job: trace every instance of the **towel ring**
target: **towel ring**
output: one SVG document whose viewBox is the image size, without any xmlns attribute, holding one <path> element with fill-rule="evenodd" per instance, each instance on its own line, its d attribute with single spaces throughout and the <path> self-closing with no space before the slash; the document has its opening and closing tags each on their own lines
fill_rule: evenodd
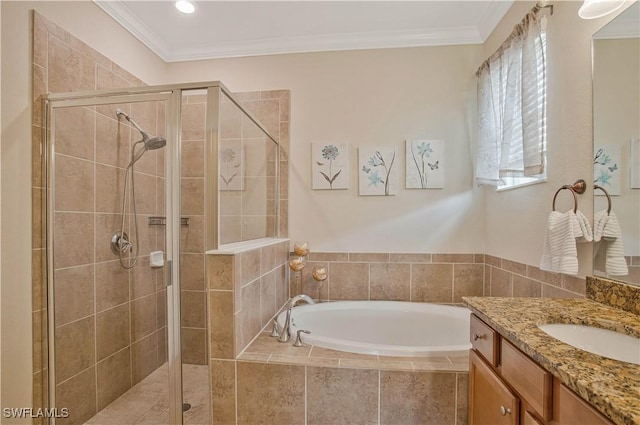
<svg viewBox="0 0 640 425">
<path fill-rule="evenodd" d="M 559 189 L 557 190 L 553 198 L 552 207 L 552 211 L 555 211 L 555 205 L 556 199 L 560 191 L 567 189 L 568 191 L 569 189 L 572 194 L 574 199 L 574 210 L 573 208 L 574 213 L 576 213 L 578 204 L 576 192 L 573 190 L 572 185 L 564 185 Z"/>
<path fill-rule="evenodd" d="M 611 211 L 612 203 L 610 195 L 604 188 L 598 185 L 594 185 L 594 190 L 598 189 L 602 191 L 606 195 L 608 204 L 607 214 L 609 215 Z"/>
</svg>

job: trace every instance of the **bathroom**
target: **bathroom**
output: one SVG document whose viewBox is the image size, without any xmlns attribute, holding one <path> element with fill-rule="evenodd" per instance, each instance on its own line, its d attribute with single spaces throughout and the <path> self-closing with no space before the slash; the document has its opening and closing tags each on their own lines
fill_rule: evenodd
<svg viewBox="0 0 640 425">
<path fill-rule="evenodd" d="M 497 48 L 535 2 L 517 2 L 508 10 L 484 44 L 305 53 L 166 63 L 91 2 L 66 3 L 46 2 L 2 2 L 2 254 L 2 407 L 30 406 L 44 375 L 32 343 L 39 331 L 37 293 L 32 300 L 33 257 L 44 249 L 37 230 L 32 231 L 32 211 L 37 211 L 42 190 L 30 183 L 41 177 L 32 165 L 32 134 L 38 134 L 37 105 L 31 111 L 31 93 L 37 93 L 37 74 L 31 91 L 30 8 L 111 60 L 113 75 L 133 75 L 130 85 L 142 82 L 151 85 L 220 80 L 235 93 L 266 94 L 275 90 L 289 91 L 290 103 L 278 92 L 279 113 L 290 109 L 290 116 L 278 117 L 280 141 L 288 140 L 288 168 L 281 167 L 280 200 L 288 200 L 288 208 L 280 211 L 282 220 L 289 221 L 279 236 L 308 242 L 311 251 L 306 268 L 328 265 L 330 279 L 320 288 L 311 280 L 300 283 L 303 291 L 323 300 L 369 297 L 367 283 L 393 276 L 399 284 L 383 296 L 401 300 L 459 303 L 462 296 L 477 295 L 546 297 L 585 296 L 585 276 L 592 275 L 591 250 L 586 246 L 579 249 L 579 278 L 566 275 L 547 281 L 543 274 L 533 276 L 526 271 L 539 265 L 543 232 L 553 196 L 560 186 L 592 175 L 591 36 L 614 17 L 585 21 L 576 14 L 582 2 L 558 2 L 548 21 L 549 50 L 548 89 L 548 182 L 502 192 L 474 185 L 472 145 L 475 124 L 475 72 L 479 64 Z M 447 165 L 445 189 L 420 191 L 400 189 L 394 198 L 357 196 L 357 146 L 394 146 L 402 153 L 405 139 L 440 138 L 447 143 L 446 155 L 453 160 Z M 350 189 L 334 191 L 311 190 L 311 143 L 347 143 L 350 148 Z M 440 275 L 435 287 L 418 292 L 413 269 Z M 588 216 L 593 215 L 592 186 L 580 198 L 580 210 Z M 564 193 L 558 199 L 560 209 L 571 208 L 571 198 Z M 407 257 L 402 254 L 429 254 L 429 260 Z M 405 257 L 399 266 L 394 260 L 399 256 Z M 78 48 L 70 38 L 64 42 Z"/>
</svg>

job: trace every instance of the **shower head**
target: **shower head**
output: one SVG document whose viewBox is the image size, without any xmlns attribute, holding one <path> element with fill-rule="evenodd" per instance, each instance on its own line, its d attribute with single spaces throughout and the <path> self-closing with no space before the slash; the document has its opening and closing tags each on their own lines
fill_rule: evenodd
<svg viewBox="0 0 640 425">
<path fill-rule="evenodd" d="M 145 147 L 150 150 L 157 149 L 165 146 L 166 142 L 165 138 L 151 136 L 144 130 L 127 114 L 120 109 L 116 109 L 116 114 L 118 118 L 124 117 L 128 121 L 140 132 L 142 136 L 145 143 Z M 151 144 L 155 145 L 157 142 L 158 146 L 156 147 L 147 147 L 147 144 Z M 159 142 L 164 141 L 164 144 Z"/>
<path fill-rule="evenodd" d="M 144 149 L 147 150 L 153 150 L 162 148 L 166 146 L 166 139 L 162 137 L 156 136 L 155 137 L 151 137 L 144 141 Z"/>
<path fill-rule="evenodd" d="M 142 140 L 135 143 L 132 149 L 132 159 L 128 166 L 131 166 L 141 158 L 146 151 L 159 149 L 166 146 L 166 139 L 159 136 L 151 136 L 145 131 L 127 114 L 120 109 L 116 109 L 116 114 L 118 118 L 124 117 L 128 121 L 142 134 Z M 143 143 L 143 147 L 136 152 L 135 153 L 135 148 L 139 143 Z"/>
</svg>

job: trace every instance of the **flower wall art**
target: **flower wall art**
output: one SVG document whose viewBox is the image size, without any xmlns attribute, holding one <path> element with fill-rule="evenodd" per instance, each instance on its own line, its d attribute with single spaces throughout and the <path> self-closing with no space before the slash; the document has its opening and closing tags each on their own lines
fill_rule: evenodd
<svg viewBox="0 0 640 425">
<path fill-rule="evenodd" d="M 348 189 L 349 183 L 349 178 L 348 145 L 344 143 L 312 143 L 312 189 L 323 189 L 327 190 Z"/>
<path fill-rule="evenodd" d="M 219 159 L 219 169 L 220 177 L 219 186 L 220 190 L 236 191 L 244 189 L 244 151 L 240 140 L 226 140 L 220 142 Z"/>
<path fill-rule="evenodd" d="M 390 196 L 396 194 L 396 186 L 398 162 L 395 148 L 381 147 L 382 148 L 368 147 L 363 147 L 358 149 L 359 164 L 359 196 Z"/>
<path fill-rule="evenodd" d="M 444 188 L 444 144 L 442 140 L 421 140 L 406 140 L 406 164 L 405 187 L 408 189 L 421 189 Z"/>
<path fill-rule="evenodd" d="M 594 183 L 602 187 L 611 195 L 620 195 L 621 177 L 620 179 L 621 155 L 620 146 L 614 145 L 595 145 L 594 164 Z M 600 196 L 604 196 L 603 191 L 597 191 L 593 194 Z"/>
</svg>

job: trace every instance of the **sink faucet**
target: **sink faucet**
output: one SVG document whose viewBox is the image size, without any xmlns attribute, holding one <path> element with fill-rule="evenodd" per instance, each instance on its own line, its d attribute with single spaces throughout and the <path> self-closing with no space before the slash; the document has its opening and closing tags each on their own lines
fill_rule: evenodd
<svg viewBox="0 0 640 425">
<path fill-rule="evenodd" d="M 300 294 L 295 296 L 291 298 L 287 305 L 287 312 L 285 322 L 282 330 L 278 339 L 279 342 L 286 342 L 290 341 L 292 337 L 290 328 L 291 322 L 291 315 L 292 309 L 298 302 L 303 301 L 308 304 L 315 304 L 316 302 L 309 296 L 304 294 Z"/>
</svg>

